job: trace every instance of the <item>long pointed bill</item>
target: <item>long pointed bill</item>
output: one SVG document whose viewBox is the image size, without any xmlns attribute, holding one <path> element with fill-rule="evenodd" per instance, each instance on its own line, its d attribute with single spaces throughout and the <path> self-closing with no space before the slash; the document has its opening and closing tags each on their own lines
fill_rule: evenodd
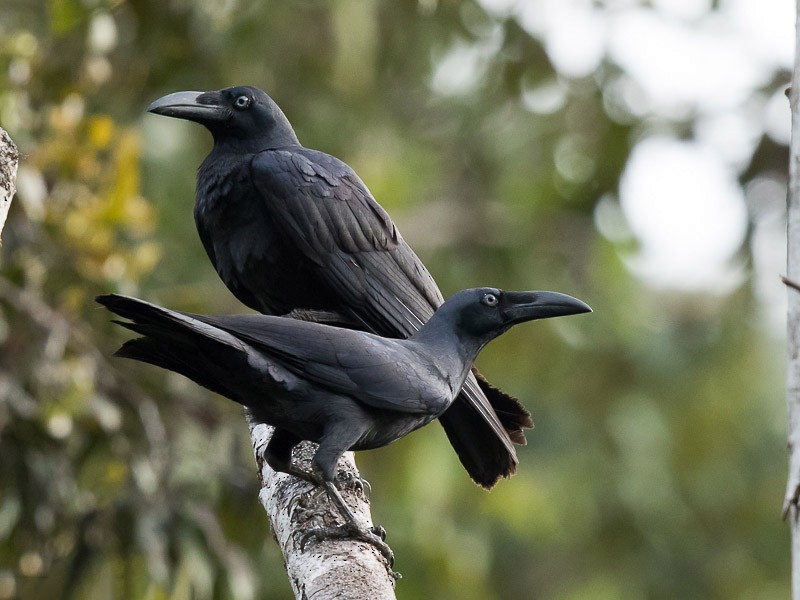
<svg viewBox="0 0 800 600">
<path fill-rule="evenodd" d="M 169 94 L 154 101 L 148 106 L 147 111 L 160 115 L 200 122 L 222 121 L 230 117 L 230 110 L 223 105 L 219 93 L 215 92 L 182 91 Z"/>
<path fill-rule="evenodd" d="M 503 296 L 503 312 L 509 322 L 514 324 L 534 320 L 592 312 L 591 308 L 581 300 L 562 293 L 547 291 L 528 291 L 524 292 L 505 292 Z"/>
</svg>

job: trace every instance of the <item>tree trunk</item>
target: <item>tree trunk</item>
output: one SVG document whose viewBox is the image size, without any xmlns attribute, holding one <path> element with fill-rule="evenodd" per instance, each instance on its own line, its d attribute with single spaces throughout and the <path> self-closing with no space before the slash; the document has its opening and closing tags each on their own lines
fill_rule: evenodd
<svg viewBox="0 0 800 600">
<path fill-rule="evenodd" d="M 0 128 L 0 241 L 12 199 L 16 190 L 15 186 L 19 154 L 15 145 L 6 131 Z"/>
<path fill-rule="evenodd" d="M 318 542 L 310 540 L 301 548 L 302 536 L 316 526 L 338 524 L 342 520 L 324 491 L 307 482 L 286 474 L 273 471 L 263 459 L 263 451 L 273 432 L 273 428 L 250 421 L 249 426 L 262 487 L 258 497 L 268 514 L 274 535 L 282 551 L 290 583 L 298 600 L 323 600 L 345 598 L 352 600 L 395 600 L 394 581 L 396 576 L 378 550 L 370 544 L 347 539 Z M 368 501 L 363 493 L 354 489 L 342 491 L 342 495 L 356 516 L 368 526 L 372 525 Z M 310 462 L 316 446 L 305 441 L 293 451 L 293 462 L 305 470 L 310 470 Z M 339 463 L 339 471 L 345 470 L 350 480 L 356 480 L 359 474 L 354 462 L 352 452 L 347 452 Z"/>
<path fill-rule="evenodd" d="M 790 148 L 790 176 L 787 205 L 787 276 L 789 285 L 788 294 L 787 339 L 787 385 L 789 470 L 783 515 L 790 517 L 792 556 L 792 599 L 800 600 L 800 522 L 798 512 L 798 503 L 800 499 L 800 290 L 795 286 L 800 280 L 800 0 L 798 0 L 798 20 L 796 24 L 796 37 L 798 41 L 796 48 L 795 64 L 789 96 L 792 116 L 792 128 Z"/>
</svg>

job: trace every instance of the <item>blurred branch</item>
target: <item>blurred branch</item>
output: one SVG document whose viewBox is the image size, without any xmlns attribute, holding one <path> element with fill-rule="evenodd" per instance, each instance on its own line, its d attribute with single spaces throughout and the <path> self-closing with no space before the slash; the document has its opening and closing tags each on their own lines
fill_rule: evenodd
<svg viewBox="0 0 800 600">
<path fill-rule="evenodd" d="M 800 291 L 800 283 L 794 281 L 785 276 L 781 276 L 781 280 L 785 285 L 798 291 Z"/>
<path fill-rule="evenodd" d="M 82 323 L 73 321 L 65 315 L 45 302 L 42 296 L 14 284 L 7 278 L 0 276 L 0 299 L 4 300 L 21 314 L 26 316 L 47 335 L 46 341 L 43 347 L 45 356 L 50 360 L 58 360 L 62 358 L 67 346 L 70 341 L 82 352 L 90 354 L 94 360 L 101 364 L 108 370 L 114 368 L 96 346 L 90 333 Z"/>
<path fill-rule="evenodd" d="M 40 296 L 18 286 L 4 277 L 0 277 L 0 298 L 6 301 L 20 313 L 28 316 L 31 322 L 47 333 L 46 341 L 43 347 L 45 356 L 52 360 L 62 359 L 70 334 L 87 349 L 94 349 L 90 337 L 76 329 L 72 331 L 73 327 L 65 316 L 45 303 Z"/>
<path fill-rule="evenodd" d="M 0 276 L 0 298 L 6 302 L 20 314 L 25 316 L 45 333 L 46 337 L 42 346 L 44 357 L 49 361 L 54 362 L 62 360 L 68 347 L 91 356 L 94 362 L 103 368 L 98 369 L 100 380 L 110 387 L 119 376 L 118 369 L 106 357 L 96 345 L 86 323 L 79 320 L 71 319 L 60 311 L 46 303 L 43 297 L 27 289 L 19 287 L 7 278 Z M 146 437 L 149 443 L 151 462 L 160 477 L 166 467 L 169 446 L 166 442 L 166 433 L 157 403 L 151 397 L 135 386 L 123 384 L 126 394 L 115 396 L 119 399 L 130 397 L 136 398 L 131 405 L 136 407 Z"/>
<path fill-rule="evenodd" d="M 316 526 L 334 524 L 338 514 L 331 505 L 325 492 L 298 478 L 273 471 L 263 459 L 263 452 L 273 433 L 273 427 L 248 421 L 261 483 L 260 500 L 268 514 L 274 535 L 283 553 L 289 580 L 297 599 L 312 598 L 319 600 L 342 598 L 372 600 L 394 600 L 394 574 L 387 568 L 386 561 L 373 545 L 347 539 L 318 542 L 310 541 L 302 548 L 301 543 L 302 535 Z M 353 490 L 343 490 L 343 495 L 355 515 L 370 526 L 372 522 L 367 498 Z M 302 469 L 309 470 L 314 450 L 313 445 L 303 441 L 293 452 L 293 462 Z M 354 462 L 352 452 L 347 452 L 338 465 L 352 481 L 360 476 Z"/>
<path fill-rule="evenodd" d="M 0 239 L 4 227 L 12 199 L 16 191 L 16 178 L 19 156 L 17 148 L 6 131 L 0 128 Z"/>
<path fill-rule="evenodd" d="M 786 385 L 788 420 L 789 473 L 783 507 L 783 518 L 790 516 L 792 547 L 792 599 L 800 600 L 800 521 L 798 517 L 798 504 L 800 500 L 800 294 L 790 293 L 788 297 L 787 332 L 787 378 Z M 787 268 L 786 283 L 800 281 L 800 43 L 796 47 L 795 64 L 789 98 L 792 116 L 792 127 L 790 147 L 790 176 L 787 207 Z M 800 18 L 796 24 L 796 38 L 800 41 Z M 800 0 L 798 0 L 798 15 L 800 15 Z"/>
</svg>

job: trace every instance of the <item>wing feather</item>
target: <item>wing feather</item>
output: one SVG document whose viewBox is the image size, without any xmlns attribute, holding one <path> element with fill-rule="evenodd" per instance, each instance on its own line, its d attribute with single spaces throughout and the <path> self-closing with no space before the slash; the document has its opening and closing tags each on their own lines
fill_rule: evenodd
<svg viewBox="0 0 800 600">
<path fill-rule="evenodd" d="M 366 333 L 278 317 L 255 315 L 239 315 L 215 317 L 200 315 L 187 315 L 243 340 L 292 373 L 332 392 L 350 396 L 372 407 L 396 412 L 430 414 L 447 406 L 450 394 L 446 384 L 432 374 L 431 367 L 397 341 Z"/>
<path fill-rule="evenodd" d="M 322 153 L 304 149 L 300 151 L 269 151 L 258 154 L 251 163 L 251 171 L 255 184 L 278 223 L 292 232 L 288 237 L 297 245 L 297 249 L 318 266 L 317 276 L 340 297 L 358 319 L 369 324 L 371 329 L 384 335 L 411 335 L 444 300 L 424 265 L 403 240 L 387 213 L 374 200 L 364 184 L 346 164 Z M 295 168 L 302 176 L 293 178 L 282 175 L 279 170 L 288 166 Z"/>
</svg>

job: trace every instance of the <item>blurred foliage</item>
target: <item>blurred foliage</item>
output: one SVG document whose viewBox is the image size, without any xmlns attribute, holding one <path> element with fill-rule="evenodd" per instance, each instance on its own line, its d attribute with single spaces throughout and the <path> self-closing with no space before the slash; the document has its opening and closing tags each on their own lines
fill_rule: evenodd
<svg viewBox="0 0 800 600">
<path fill-rule="evenodd" d="M 4 233 L 0 277 L 0 598 L 287 598 L 291 593 L 257 496 L 257 481 L 246 428 L 239 409 L 180 378 L 110 357 L 125 336 L 91 300 L 95 294 L 119 290 L 182 309 L 212 312 L 244 310 L 218 281 L 197 239 L 191 215 L 194 171 L 211 144 L 201 127 L 143 114 L 147 102 L 166 92 L 250 83 L 268 90 L 285 110 L 305 144 L 338 155 L 358 171 L 432 271 L 446 294 L 474 285 L 564 290 L 590 302 L 594 316 L 517 328 L 486 350 L 480 364 L 492 381 L 523 399 L 537 419 L 516 476 L 487 493 L 471 484 L 438 427 L 432 426 L 388 448 L 358 456 L 372 484 L 374 519 L 386 526 L 403 578 L 397 585 L 398 598 L 481 599 L 524 598 L 777 598 L 789 595 L 788 535 L 779 518 L 785 472 L 781 340 L 765 323 L 748 242 L 740 250 L 744 281 L 728 294 L 689 294 L 649 288 L 623 265 L 637 243 L 629 235 L 607 239 L 596 228 L 598 205 L 619 213 L 616 190 L 631 147 L 648 130 L 692 136 L 692 119 L 627 113 L 610 92 L 625 74 L 606 58 L 591 77 L 570 79 L 555 70 L 541 41 L 512 17 L 488 13 L 475 1 L 291 1 L 6 0 L 0 7 L 0 121 L 23 153 L 16 200 Z M 465 88 L 446 94 L 433 83 L 448 51 L 477 47 L 482 64 Z M 742 186 L 766 173 L 785 172 L 786 148 L 764 136 L 742 176 Z M 558 100 L 547 109 L 533 110 L 530 94 L 545 89 Z M 778 91 L 787 74 L 776 72 L 763 97 Z"/>
</svg>

